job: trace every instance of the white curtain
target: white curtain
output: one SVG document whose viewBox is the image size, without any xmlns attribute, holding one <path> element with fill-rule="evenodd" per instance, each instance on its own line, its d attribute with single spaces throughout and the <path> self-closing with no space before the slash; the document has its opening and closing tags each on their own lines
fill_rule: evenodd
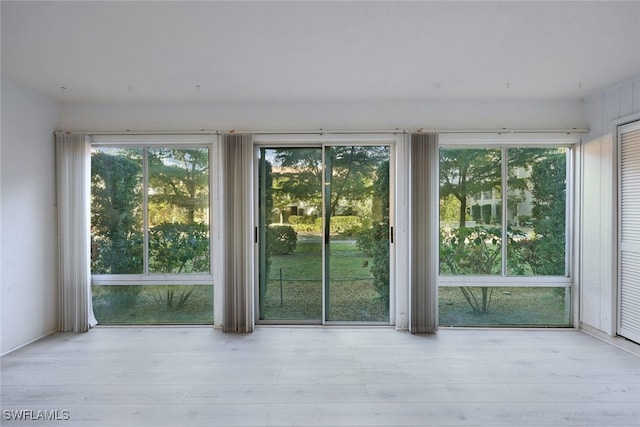
<svg viewBox="0 0 640 427">
<path fill-rule="evenodd" d="M 224 134 L 222 139 L 224 226 L 224 276 L 223 331 L 228 332 L 243 333 L 252 332 L 254 327 L 253 293 L 253 237 L 251 209 L 252 205 L 252 183 L 253 145 L 252 134 Z"/>
<path fill-rule="evenodd" d="M 411 333 L 432 333 L 438 330 L 438 298 L 436 278 L 437 266 L 437 246 L 433 234 L 433 223 L 438 220 L 438 210 L 437 203 L 433 200 L 438 184 L 432 172 L 437 168 L 438 156 L 437 147 L 438 135 L 434 133 L 413 133 L 411 137 L 410 149 L 411 163 L 410 193 L 411 203 L 411 251 L 410 306 L 411 310 L 409 328 Z"/>
<path fill-rule="evenodd" d="M 93 314 L 91 297 L 90 254 L 90 147 L 89 138 L 83 134 L 60 133 L 56 133 L 56 155 L 59 255 L 59 330 L 63 332 L 85 332 L 97 323 Z"/>
</svg>

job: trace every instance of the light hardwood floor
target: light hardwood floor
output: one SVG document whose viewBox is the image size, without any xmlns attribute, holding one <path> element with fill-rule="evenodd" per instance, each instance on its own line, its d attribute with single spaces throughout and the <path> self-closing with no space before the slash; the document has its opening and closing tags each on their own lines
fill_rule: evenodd
<svg viewBox="0 0 640 427">
<path fill-rule="evenodd" d="M 86 334 L 56 334 L 2 357 L 2 425 L 57 425 L 91 427 L 128 426 L 488 426 L 640 426 L 640 357 L 574 330 L 442 330 L 436 335 L 420 336 L 385 328 L 292 328 L 263 327 L 248 335 L 233 335 L 209 328 L 96 328 Z M 69 420 L 52 422 L 7 420 L 7 416 L 21 409 L 36 411 L 68 411 Z"/>
</svg>

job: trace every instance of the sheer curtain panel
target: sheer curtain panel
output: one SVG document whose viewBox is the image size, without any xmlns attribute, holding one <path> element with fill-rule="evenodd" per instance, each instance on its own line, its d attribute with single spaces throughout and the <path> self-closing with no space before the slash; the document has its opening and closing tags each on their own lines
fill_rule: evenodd
<svg viewBox="0 0 640 427">
<path fill-rule="evenodd" d="M 90 251 L 90 145 L 88 136 L 83 134 L 60 133 L 55 134 L 56 151 L 57 194 L 58 214 L 59 252 L 59 330 L 63 332 L 84 332 L 97 323 L 93 315 L 91 298 Z"/>
<path fill-rule="evenodd" d="M 437 220 L 438 212 L 437 202 L 434 201 L 437 190 L 437 183 L 433 172 L 437 166 L 438 156 L 437 149 L 438 135 L 434 133 L 413 133 L 411 137 L 410 149 L 411 163 L 410 187 L 411 211 L 411 242 L 410 315 L 409 328 L 411 333 L 432 333 L 437 331 L 438 307 L 438 299 L 436 277 L 437 261 L 437 246 L 433 234 L 433 223 Z"/>
<path fill-rule="evenodd" d="M 254 327 L 253 300 L 253 257 L 252 208 L 252 181 L 253 145 L 252 134 L 224 134 L 222 138 L 223 171 L 224 235 L 223 239 L 224 251 L 224 283 L 223 332 L 245 333 L 252 332 Z"/>
</svg>

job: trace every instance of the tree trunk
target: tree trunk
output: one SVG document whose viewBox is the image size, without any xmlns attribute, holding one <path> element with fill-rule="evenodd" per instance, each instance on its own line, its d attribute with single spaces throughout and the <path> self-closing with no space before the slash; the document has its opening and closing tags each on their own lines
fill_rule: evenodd
<svg viewBox="0 0 640 427">
<path fill-rule="evenodd" d="M 464 228 L 466 224 L 466 214 L 467 200 L 466 195 L 463 195 L 460 200 L 460 207 L 459 226 L 460 228 Z"/>
</svg>

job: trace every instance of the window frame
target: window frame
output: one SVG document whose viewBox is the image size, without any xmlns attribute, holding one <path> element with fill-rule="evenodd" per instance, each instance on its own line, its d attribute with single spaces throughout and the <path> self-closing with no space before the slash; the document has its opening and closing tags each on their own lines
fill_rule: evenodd
<svg viewBox="0 0 640 427">
<path fill-rule="evenodd" d="M 146 244 L 144 250 L 144 258 L 145 272 L 140 274 L 91 274 L 92 285 L 103 286 L 123 286 L 172 285 L 214 285 L 218 263 L 215 257 L 216 249 L 215 245 L 219 238 L 220 228 L 217 222 L 220 215 L 216 214 L 218 210 L 215 203 L 219 198 L 219 166 L 217 160 L 219 156 L 218 136 L 209 134 L 179 135 L 119 135 L 105 134 L 105 135 L 91 135 L 91 148 L 139 148 L 143 150 L 143 173 L 144 189 L 148 188 L 147 156 L 145 150 L 156 148 L 208 148 L 209 154 L 209 273 L 150 273 L 147 268 L 149 255 Z M 143 214 L 143 225 L 144 235 L 148 233 L 148 216 Z M 143 196 L 143 203 L 147 203 L 147 197 Z"/>
<path fill-rule="evenodd" d="M 436 250 L 437 255 L 434 264 L 437 272 L 436 279 L 437 287 L 454 287 L 458 286 L 471 287 L 540 287 L 571 288 L 574 284 L 575 267 L 574 260 L 574 219 L 576 156 L 580 136 L 571 134 L 516 134 L 512 133 L 462 134 L 444 134 L 440 135 L 437 150 L 438 154 L 442 148 L 461 149 L 500 149 L 502 154 L 501 167 L 501 188 L 505 190 L 508 178 L 508 161 L 504 161 L 504 153 L 511 148 L 529 148 L 562 147 L 568 149 L 566 170 L 565 231 L 565 256 L 566 274 L 562 276 L 522 276 L 506 274 L 506 244 L 502 249 L 501 273 L 497 275 L 441 275 L 440 270 L 440 251 Z M 439 155 L 433 173 L 434 182 L 438 183 L 432 202 L 439 207 L 440 195 L 440 164 Z M 433 224 L 433 248 L 439 248 L 440 218 L 439 213 Z M 506 210 L 503 208 L 501 226 L 503 240 L 506 230 Z M 502 206 L 507 206 L 508 191 L 501 191 Z"/>
</svg>

